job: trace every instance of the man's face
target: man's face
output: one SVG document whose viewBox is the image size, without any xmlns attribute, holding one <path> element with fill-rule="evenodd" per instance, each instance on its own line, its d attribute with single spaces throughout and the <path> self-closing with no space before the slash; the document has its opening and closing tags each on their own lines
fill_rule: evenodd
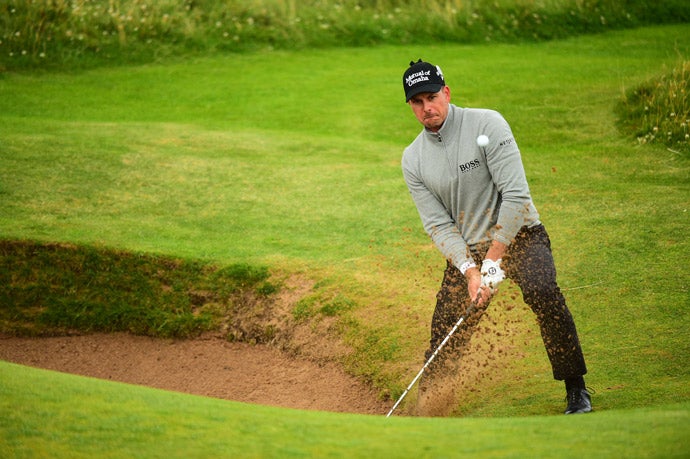
<svg viewBox="0 0 690 459">
<path fill-rule="evenodd" d="M 437 93 L 421 93 L 411 98 L 408 102 L 418 120 L 428 129 L 434 132 L 438 131 L 443 124 L 448 114 L 450 98 L 450 88 L 446 86 Z"/>
</svg>

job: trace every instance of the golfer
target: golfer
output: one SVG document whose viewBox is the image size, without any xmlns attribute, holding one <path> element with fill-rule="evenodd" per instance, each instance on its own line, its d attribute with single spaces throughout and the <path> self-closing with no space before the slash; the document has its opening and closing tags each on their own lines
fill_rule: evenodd
<svg viewBox="0 0 690 459">
<path fill-rule="evenodd" d="M 464 108 L 451 104 L 451 92 L 439 67 L 419 59 L 404 72 L 403 81 L 406 101 L 423 127 L 422 131 L 404 151 L 402 161 L 403 175 L 426 231 L 448 262 L 432 319 L 430 346 L 426 353 L 427 360 L 472 302 L 476 300 L 478 313 L 471 315 L 465 323 L 464 333 L 456 334 L 445 349 L 464 350 L 472 331 L 502 281 L 509 276 L 520 288 L 525 302 L 536 315 L 554 378 L 565 382 L 567 405 L 565 414 L 591 412 L 591 400 L 583 377 L 587 371 L 575 324 L 556 281 L 556 273 L 549 238 L 532 201 L 518 147 L 508 124 L 500 114 L 493 110 Z"/>
</svg>

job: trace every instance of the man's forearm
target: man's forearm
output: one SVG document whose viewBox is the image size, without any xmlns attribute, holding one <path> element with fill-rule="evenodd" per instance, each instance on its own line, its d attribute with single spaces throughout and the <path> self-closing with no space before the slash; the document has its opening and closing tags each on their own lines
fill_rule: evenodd
<svg viewBox="0 0 690 459">
<path fill-rule="evenodd" d="M 491 245 L 485 256 L 485 259 L 489 259 L 495 261 L 496 261 L 502 258 L 506 251 L 508 246 L 500 241 L 493 240 Z"/>
</svg>

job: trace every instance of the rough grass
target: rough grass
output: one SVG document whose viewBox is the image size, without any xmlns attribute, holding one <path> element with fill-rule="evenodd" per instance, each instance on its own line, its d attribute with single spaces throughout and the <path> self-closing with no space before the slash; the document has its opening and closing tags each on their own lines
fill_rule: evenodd
<svg viewBox="0 0 690 459">
<path fill-rule="evenodd" d="M 41 336 L 71 333 L 128 331 L 135 334 L 159 337 L 189 338 L 210 330 L 219 331 L 224 323 L 237 323 L 237 309 L 251 309 L 258 298 L 274 292 L 277 287 L 268 282 L 268 270 L 264 267 L 254 267 L 242 264 L 223 267 L 175 258 L 149 255 L 69 244 L 49 244 L 24 241 L 0 240 L 0 333 L 19 335 Z M 244 333 L 243 339 L 264 342 L 267 336 Z M 236 326 L 226 332 L 231 339 L 238 331 Z"/>
<path fill-rule="evenodd" d="M 619 122 L 623 131 L 635 137 L 641 144 L 654 143 L 660 143 L 679 153 L 690 156 L 690 61 L 684 61 L 669 71 L 632 87 L 627 90 L 625 96 L 616 107 L 619 118 Z"/>
<path fill-rule="evenodd" d="M 320 47 L 367 46 L 386 44 L 405 45 L 443 43 L 478 43 L 546 40 L 644 25 L 684 22 L 690 19 L 690 6 L 683 0 L 664 0 L 653 4 L 620 0 L 545 0 L 539 1 L 509 0 L 451 0 L 307 1 L 285 0 L 218 1 L 130 0 L 109 1 L 101 0 L 0 0 L 0 65 L 6 69 L 35 68 L 71 68 L 98 65 L 156 61 L 166 57 L 213 52 L 232 52 L 262 49 L 294 49 Z"/>
</svg>

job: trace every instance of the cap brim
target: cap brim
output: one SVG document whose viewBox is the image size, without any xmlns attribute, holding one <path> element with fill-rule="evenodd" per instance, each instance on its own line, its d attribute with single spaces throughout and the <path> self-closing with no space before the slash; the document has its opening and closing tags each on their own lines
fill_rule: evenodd
<svg viewBox="0 0 690 459">
<path fill-rule="evenodd" d="M 436 93 L 440 91 L 445 85 L 439 84 L 430 84 L 412 88 L 410 91 L 406 92 L 406 103 L 413 97 L 421 93 Z"/>
</svg>

